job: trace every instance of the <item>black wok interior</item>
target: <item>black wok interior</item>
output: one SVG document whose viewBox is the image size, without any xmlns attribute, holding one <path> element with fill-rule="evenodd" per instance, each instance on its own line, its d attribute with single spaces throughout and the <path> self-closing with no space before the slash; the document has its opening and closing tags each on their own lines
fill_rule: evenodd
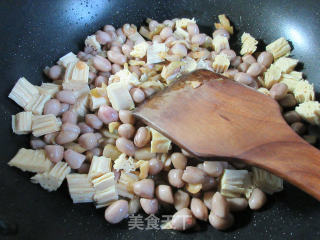
<svg viewBox="0 0 320 240">
<path fill-rule="evenodd" d="M 77 52 L 82 49 L 85 37 L 108 23 L 118 27 L 127 22 L 140 25 L 147 16 L 160 21 L 177 17 L 195 17 L 202 31 L 211 33 L 218 14 L 225 13 L 239 32 L 233 39 L 233 43 L 236 47 L 243 30 L 268 43 L 282 36 L 290 40 L 294 47 L 293 56 L 301 60 L 300 66 L 310 82 L 314 83 L 316 90 L 320 90 L 319 60 L 320 50 L 318 43 L 320 38 L 320 1 L 278 0 L 227 0 L 223 1 L 217 0 L 199 1 L 189 0 L 154 1 L 148 0 L 86 0 L 18 0 L 12 1 L 4 0 L 0 2 L 0 71 L 1 75 L 0 86 L 0 132 L 1 155 L 0 164 L 0 218 L 8 223 L 16 224 L 18 229 L 16 234 L 4 236 L 0 230 L 0 239 L 172 239 L 288 239 L 320 239 L 320 206 L 319 202 L 287 183 L 284 191 L 269 198 L 267 205 L 260 211 L 253 212 L 248 210 L 242 213 L 236 214 L 236 224 L 228 232 L 219 232 L 206 224 L 201 224 L 193 231 L 186 233 L 156 230 L 128 230 L 127 220 L 118 225 L 110 225 L 104 219 L 102 210 L 97 211 L 92 204 L 72 204 L 65 184 L 56 192 L 50 193 L 29 182 L 30 174 L 8 167 L 6 163 L 13 157 L 19 147 L 28 147 L 28 137 L 13 135 L 11 131 L 11 115 L 22 110 L 7 97 L 18 77 L 24 76 L 35 85 L 47 80 L 41 71 L 45 66 L 54 64 L 57 59 L 69 51 Z"/>
</svg>

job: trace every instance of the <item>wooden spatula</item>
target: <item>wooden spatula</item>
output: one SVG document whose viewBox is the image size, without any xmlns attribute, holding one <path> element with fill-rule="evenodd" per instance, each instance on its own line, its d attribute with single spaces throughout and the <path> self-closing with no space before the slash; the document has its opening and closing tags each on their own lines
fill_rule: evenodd
<svg viewBox="0 0 320 240">
<path fill-rule="evenodd" d="M 198 70 L 180 78 L 169 87 L 153 96 L 134 111 L 135 116 L 141 119 L 147 124 L 160 132 L 169 138 L 175 143 L 195 156 L 200 158 L 219 157 L 237 158 L 248 164 L 263 168 L 279 176 L 320 200 L 320 151 L 310 145 L 296 134 L 287 124 L 282 117 L 278 104 L 272 98 L 217 74 L 204 70 Z"/>
</svg>

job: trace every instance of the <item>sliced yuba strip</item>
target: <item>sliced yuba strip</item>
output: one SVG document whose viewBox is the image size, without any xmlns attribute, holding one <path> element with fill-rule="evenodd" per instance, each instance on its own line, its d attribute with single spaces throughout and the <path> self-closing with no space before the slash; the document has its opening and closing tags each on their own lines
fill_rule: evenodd
<svg viewBox="0 0 320 240">
<path fill-rule="evenodd" d="M 169 150 L 171 146 L 171 141 L 160 133 L 154 129 L 153 128 L 149 128 L 151 132 L 152 136 L 151 147 L 151 153 L 167 153 Z"/>
<path fill-rule="evenodd" d="M 87 151 L 88 150 L 80 146 L 80 144 L 73 142 L 71 142 L 63 145 L 65 149 L 70 149 L 74 151 L 79 153 L 83 153 Z"/>
<path fill-rule="evenodd" d="M 93 156 L 89 171 L 88 175 L 90 180 L 91 180 L 102 175 L 111 171 L 111 159 L 103 156 L 97 157 L 99 156 Z"/>
<path fill-rule="evenodd" d="M 108 97 L 111 103 L 113 108 L 118 111 L 121 110 L 130 110 L 134 108 L 135 106 L 130 94 L 127 86 L 124 84 L 120 82 L 116 82 L 118 83 L 113 83 L 108 86 L 107 89 Z"/>
<path fill-rule="evenodd" d="M 112 161 L 115 161 L 121 154 L 121 152 L 116 148 L 117 147 L 111 144 L 107 144 L 107 146 L 106 144 L 103 150 L 103 156 L 109 158 L 111 158 Z"/>
<path fill-rule="evenodd" d="M 14 101 L 20 106 L 24 108 L 26 106 L 34 100 L 39 94 L 39 92 L 37 88 L 29 82 L 26 78 L 23 77 L 19 79 L 11 91 L 8 97 Z"/>
<path fill-rule="evenodd" d="M 189 33 L 183 29 L 179 27 L 177 27 L 173 34 L 176 39 L 182 40 L 189 39 Z"/>
<path fill-rule="evenodd" d="M 152 38 L 151 34 L 148 29 L 144 26 L 141 26 L 139 32 L 142 36 L 149 40 L 152 40 Z"/>
<path fill-rule="evenodd" d="M 67 163 L 61 161 L 54 165 L 54 167 L 49 171 L 43 173 L 39 173 L 34 176 L 31 178 L 31 182 L 36 184 L 40 184 L 41 186 L 42 187 L 50 192 L 52 191 L 56 191 L 61 185 L 66 176 L 70 173 L 71 169 L 68 165 Z"/>
<path fill-rule="evenodd" d="M 136 66 L 142 66 L 146 64 L 146 62 L 144 61 L 133 60 L 129 60 L 129 65 Z"/>
<path fill-rule="evenodd" d="M 79 61 L 75 62 L 70 62 L 67 66 L 64 78 L 64 83 L 71 82 L 69 81 L 73 82 L 88 83 L 89 69 L 89 67 L 85 62 Z"/>
<path fill-rule="evenodd" d="M 221 73 L 225 72 L 229 67 L 230 63 L 230 62 L 227 56 L 223 54 L 220 54 L 216 56 L 214 61 L 212 65 L 212 67 L 214 71 L 214 72 Z"/>
<path fill-rule="evenodd" d="M 79 116 L 84 117 L 88 111 L 88 108 L 87 110 L 89 103 L 89 98 L 88 94 L 84 94 L 77 99 L 76 103 L 72 106 L 70 110 L 78 114 Z"/>
<path fill-rule="evenodd" d="M 224 15 L 226 14 L 223 14 L 218 16 L 220 23 L 216 23 L 214 24 L 216 29 L 223 29 L 227 30 L 230 34 L 233 34 L 233 28 L 230 24 L 230 22 L 226 16 Z"/>
<path fill-rule="evenodd" d="M 270 89 L 274 84 L 279 82 L 281 77 L 281 69 L 276 66 L 273 64 L 272 64 L 269 69 L 265 72 L 264 77 L 264 83 L 266 87 L 266 88 Z"/>
<path fill-rule="evenodd" d="M 93 198 L 95 202 L 96 206 L 96 208 L 101 208 L 110 205 L 113 201 L 118 200 L 119 196 L 117 190 L 116 185 L 113 185 L 109 187 L 100 191 L 98 191 L 94 194 Z"/>
<path fill-rule="evenodd" d="M 44 107 L 45 103 L 52 97 L 49 94 L 40 94 L 35 98 L 28 104 L 23 108 L 27 111 L 32 111 L 34 114 L 41 115 L 43 112 Z"/>
<path fill-rule="evenodd" d="M 90 90 L 90 95 L 94 96 L 95 97 L 107 97 L 107 87 L 105 83 L 102 83 L 101 87 L 97 87 Z"/>
<path fill-rule="evenodd" d="M 280 82 L 285 83 L 288 87 L 288 92 L 293 92 L 296 87 L 297 83 L 301 80 L 303 79 L 303 77 L 302 72 L 293 71 L 288 74 L 282 74 L 281 79 L 280 77 Z"/>
<path fill-rule="evenodd" d="M 79 60 L 75 54 L 71 52 L 69 52 L 69 53 L 65 55 L 59 59 L 58 64 L 66 68 L 69 63 L 75 62 Z"/>
<path fill-rule="evenodd" d="M 84 95 L 88 95 L 88 94 L 90 91 L 90 89 L 87 83 L 71 81 L 70 82 L 64 83 L 62 85 L 64 90 L 70 90 L 72 91 L 74 96 L 77 98 Z"/>
<path fill-rule="evenodd" d="M 36 86 L 39 91 L 40 94 L 48 95 L 52 98 L 60 89 L 61 91 L 61 85 L 59 85 L 52 83 L 41 83 L 43 84 L 39 87 L 40 86 Z"/>
<path fill-rule="evenodd" d="M 161 77 L 165 79 L 167 84 L 169 84 L 176 78 L 179 73 L 180 67 L 184 64 L 180 61 L 174 61 L 172 62 L 166 66 L 164 66 L 161 72 Z"/>
<path fill-rule="evenodd" d="M 149 170 L 149 161 L 141 160 L 140 160 L 135 164 L 137 169 L 138 167 L 140 171 L 139 176 L 140 179 L 144 179 L 147 178 Z"/>
<path fill-rule="evenodd" d="M 274 64 L 276 66 L 281 70 L 281 72 L 285 73 L 289 73 L 294 70 L 299 61 L 298 60 L 286 57 L 282 57 L 278 59 Z"/>
<path fill-rule="evenodd" d="M 8 163 L 8 165 L 12 167 L 16 167 L 23 171 L 25 171 L 41 173 L 48 171 L 51 167 L 52 166 L 52 162 L 47 158 L 46 158 L 44 150 L 36 150 L 21 148 L 15 156 Z"/>
<path fill-rule="evenodd" d="M 46 134 L 56 132 L 60 130 L 60 126 L 61 124 L 53 114 L 47 114 L 49 115 L 33 116 L 32 121 L 32 134 L 36 137 L 42 136 Z"/>
<path fill-rule="evenodd" d="M 152 64 L 159 63 L 164 61 L 164 56 L 163 58 L 162 54 L 167 52 L 167 49 L 165 44 L 163 43 L 159 43 L 155 42 L 150 46 L 148 47 L 147 52 L 147 64 Z"/>
<path fill-rule="evenodd" d="M 316 101 L 310 101 L 299 104 L 295 109 L 296 112 L 305 120 L 311 124 L 320 125 L 320 103 Z"/>
<path fill-rule="evenodd" d="M 180 18 L 182 19 L 178 19 L 176 22 L 176 27 L 182 28 L 186 29 L 189 22 L 190 23 L 196 23 L 195 19 L 194 18 L 190 19 L 186 18 Z"/>
<path fill-rule="evenodd" d="M 182 60 L 183 63 L 181 67 L 181 72 L 186 73 L 192 72 L 193 71 L 197 69 L 197 63 L 194 59 L 190 57 L 187 57 Z"/>
<path fill-rule="evenodd" d="M 148 47 L 149 47 L 149 44 L 146 42 L 142 42 L 140 43 L 135 45 L 133 49 L 130 53 L 131 56 L 138 58 L 142 58 L 146 55 Z"/>
<path fill-rule="evenodd" d="M 156 29 L 153 29 L 150 33 L 150 34 L 152 37 L 156 35 L 160 34 L 160 33 L 165 26 L 164 24 L 159 24 L 154 28 Z"/>
<path fill-rule="evenodd" d="M 32 112 L 21 112 L 15 115 L 12 115 L 12 128 L 14 133 L 17 134 L 27 134 L 31 132 L 32 128 Z"/>
<path fill-rule="evenodd" d="M 118 82 L 122 83 L 126 86 L 128 87 L 128 91 L 131 87 L 132 86 L 137 86 L 141 83 L 140 82 L 136 74 L 130 72 L 127 68 L 127 64 L 125 64 L 125 68 L 119 71 L 114 75 L 110 76 L 109 81 L 109 83 L 114 83 Z M 104 85 L 102 85 L 102 88 L 104 88 Z"/>
<path fill-rule="evenodd" d="M 135 170 L 135 165 L 132 157 L 127 158 L 126 154 L 121 154 L 114 162 L 113 168 L 117 170 L 124 170 L 126 172 L 130 172 Z"/>
<path fill-rule="evenodd" d="M 119 178 L 118 183 L 122 184 L 126 186 L 127 186 L 127 190 L 131 193 L 133 193 L 133 185 L 137 180 L 138 182 L 139 178 L 136 174 L 130 173 L 129 173 L 122 171 L 120 176 L 120 180 Z"/>
<path fill-rule="evenodd" d="M 97 97 L 90 95 L 89 100 L 89 106 L 91 111 L 95 111 L 95 110 L 99 109 L 100 106 L 104 105 L 108 105 L 108 103 L 105 97 Z"/>
<path fill-rule="evenodd" d="M 217 36 L 213 39 L 212 44 L 213 46 L 215 51 L 219 53 L 221 50 L 226 49 L 230 49 L 229 42 L 227 38 L 228 37 L 226 37 L 219 35 Z"/>
<path fill-rule="evenodd" d="M 134 44 L 137 42 L 141 42 L 145 41 L 143 37 L 136 31 L 136 32 L 128 36 L 128 40 L 129 39 L 134 42 Z"/>
<path fill-rule="evenodd" d="M 88 174 L 78 174 L 74 173 L 72 174 L 68 174 L 66 178 L 67 178 L 68 185 L 69 191 L 71 198 L 73 201 L 73 203 L 82 203 L 93 202 L 94 189 L 88 178 Z"/>
<path fill-rule="evenodd" d="M 267 89 L 262 87 L 260 88 L 259 88 L 256 90 L 268 96 L 272 96 L 270 95 L 270 91 Z"/>
<path fill-rule="evenodd" d="M 152 90 L 156 91 L 160 90 L 164 88 L 164 84 L 159 81 L 160 80 L 154 80 L 156 81 L 151 81 L 143 82 L 140 86 L 141 88 L 146 89 L 154 89 Z M 173 80 L 174 80 L 174 77 L 178 76 L 176 75 L 171 75 L 171 77 L 166 79 L 166 82 L 169 83 Z M 156 75 L 157 77 L 161 75 Z M 165 69 L 165 68 L 166 67 L 162 68 Z"/>
<path fill-rule="evenodd" d="M 280 178 L 262 169 L 256 168 L 257 167 L 252 167 L 253 176 L 252 177 L 252 182 L 254 186 L 269 194 L 273 194 L 275 192 L 279 192 L 283 190 L 283 180 Z"/>
<path fill-rule="evenodd" d="M 128 190 L 128 186 L 127 186 L 123 184 L 120 183 L 116 184 L 116 188 L 119 196 L 125 197 L 126 198 L 133 199 L 134 195 L 135 194 L 130 193 Z"/>
<path fill-rule="evenodd" d="M 243 35 L 241 37 L 241 42 L 242 44 L 240 54 L 242 55 L 251 54 L 255 52 L 257 48 L 258 41 L 254 38 L 248 33 L 243 33 Z"/>
<path fill-rule="evenodd" d="M 293 93 L 295 97 L 299 104 L 300 103 L 309 101 L 313 101 L 315 98 L 315 93 L 313 84 L 311 84 L 307 81 L 306 80 L 302 80 L 297 83 Z"/>
<path fill-rule="evenodd" d="M 107 88 L 105 84 L 103 82 L 102 87 L 98 87 L 91 90 L 90 93 L 89 97 L 89 101 L 88 103 L 91 111 L 93 111 L 97 109 L 101 106 L 104 105 L 108 105 L 110 104 L 109 101 L 107 94 Z"/>
<path fill-rule="evenodd" d="M 108 172 L 92 180 L 92 183 L 94 187 L 95 191 L 101 191 L 106 189 L 110 187 L 111 186 L 115 185 L 115 177 L 113 172 Z"/>
<path fill-rule="evenodd" d="M 230 197 L 241 197 L 241 195 L 244 195 L 251 194 L 252 185 L 249 173 L 247 170 L 235 170 L 225 169 L 222 177 L 220 183 L 220 192 L 223 196 Z"/>
<path fill-rule="evenodd" d="M 275 60 L 283 56 L 289 56 L 290 54 L 291 48 L 289 44 L 285 38 L 282 37 L 278 39 L 266 46 L 266 51 L 270 52 L 274 57 Z"/>
<path fill-rule="evenodd" d="M 87 36 L 86 40 L 85 41 L 85 46 L 86 46 L 90 47 L 99 52 L 101 51 L 101 46 L 97 40 L 96 37 L 96 35 L 90 35 L 92 36 Z"/>
</svg>

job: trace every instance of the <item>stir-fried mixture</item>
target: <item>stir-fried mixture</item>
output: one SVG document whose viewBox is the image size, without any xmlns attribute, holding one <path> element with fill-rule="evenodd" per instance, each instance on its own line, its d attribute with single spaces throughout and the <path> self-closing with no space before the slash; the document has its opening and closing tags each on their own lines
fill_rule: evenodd
<svg viewBox="0 0 320 240">
<path fill-rule="evenodd" d="M 134 118 L 131 111 L 148 97 L 167 86 L 180 75 L 199 69 L 205 69 L 219 73 L 250 87 L 277 100 L 283 111 L 284 118 L 293 129 L 311 143 L 316 143 L 316 137 L 307 133 L 306 123 L 320 124 L 320 103 L 314 100 L 315 96 L 313 85 L 303 78 L 302 72 L 294 71 L 299 61 L 290 57 L 291 48 L 286 39 L 280 38 L 266 46 L 265 51 L 257 52 L 258 41 L 248 33 L 243 33 L 241 37 L 242 48 L 239 55 L 229 47 L 229 39 L 234 30 L 225 15 L 219 15 L 219 22 L 214 24 L 215 28 L 211 37 L 200 32 L 196 20 L 187 18 L 166 20 L 162 23 L 147 18 L 147 26 L 141 26 L 139 32 L 135 25 L 126 24 L 117 29 L 109 25 L 86 38 L 84 50 L 75 54 L 71 52 L 60 58 L 55 66 L 45 68 L 45 73 L 52 82 L 36 86 L 23 77 L 19 79 L 8 96 L 25 110 L 12 116 L 12 129 L 15 134 L 33 134 L 30 141 L 31 149 L 21 148 L 9 164 L 22 170 L 35 173 L 30 182 L 38 184 L 47 191 L 56 191 L 66 178 L 72 202 L 77 203 L 93 202 L 97 208 L 105 208 L 105 219 L 110 223 L 117 223 L 141 210 L 148 214 L 157 214 L 160 207 L 171 205 L 176 209 L 172 219 L 161 227 L 165 229 L 185 230 L 193 227 L 197 221 L 207 221 L 218 230 L 228 229 L 234 222 L 233 212 L 249 208 L 253 210 L 260 209 L 267 201 L 266 195 L 283 190 L 283 180 L 263 170 L 238 163 L 229 163 L 225 161 L 197 162 L 185 151 L 173 145 L 171 141 L 155 130 Z"/>
</svg>

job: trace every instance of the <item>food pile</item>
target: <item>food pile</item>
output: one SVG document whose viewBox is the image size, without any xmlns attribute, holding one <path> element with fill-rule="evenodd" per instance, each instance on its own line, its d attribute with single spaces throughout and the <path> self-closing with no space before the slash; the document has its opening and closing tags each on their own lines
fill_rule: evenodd
<svg viewBox="0 0 320 240">
<path fill-rule="evenodd" d="M 60 58 L 56 65 L 44 68 L 45 73 L 53 81 L 37 87 L 23 77 L 18 80 L 8 96 L 24 110 L 12 117 L 12 129 L 15 134 L 33 134 L 30 141 L 31 149 L 21 148 L 8 164 L 21 170 L 35 173 L 30 181 L 49 191 L 56 191 L 66 178 L 72 202 L 77 203 L 93 202 L 96 208 L 105 208 L 105 219 L 110 223 L 117 223 L 141 210 L 148 214 L 157 214 L 159 208 L 171 205 L 177 210 L 172 219 L 161 227 L 165 229 L 185 230 L 193 227 L 197 221 L 209 221 L 212 226 L 219 230 L 227 229 L 235 222 L 232 213 L 249 208 L 253 210 L 261 209 L 267 199 L 266 195 L 283 190 L 283 180 L 261 169 L 237 163 L 230 163 L 223 161 L 204 162 L 197 165 L 190 155 L 182 149 L 177 151 L 169 139 L 150 127 L 144 125 L 134 118 L 131 111 L 140 103 L 158 91 L 165 88 L 178 76 L 199 69 L 205 69 L 219 73 L 250 87 L 277 100 L 283 111 L 284 118 L 293 129 L 311 143 L 315 143 L 317 137 L 306 134 L 306 123 L 320 124 L 320 103 L 315 101 L 313 85 L 303 79 L 303 73 L 294 70 L 299 61 L 290 57 L 291 47 L 284 38 L 280 38 L 269 44 L 263 52 L 256 52 L 258 41 L 248 33 L 243 33 L 241 37 L 242 48 L 239 55 L 229 47 L 229 39 L 234 30 L 225 15 L 219 15 L 219 20 L 211 37 L 200 32 L 195 20 L 186 18 L 166 20 L 162 23 L 147 18 L 147 26 L 143 26 L 138 30 L 135 25 L 126 24 L 117 29 L 109 25 L 86 38 L 84 51 L 75 54 L 71 52 Z"/>
</svg>

